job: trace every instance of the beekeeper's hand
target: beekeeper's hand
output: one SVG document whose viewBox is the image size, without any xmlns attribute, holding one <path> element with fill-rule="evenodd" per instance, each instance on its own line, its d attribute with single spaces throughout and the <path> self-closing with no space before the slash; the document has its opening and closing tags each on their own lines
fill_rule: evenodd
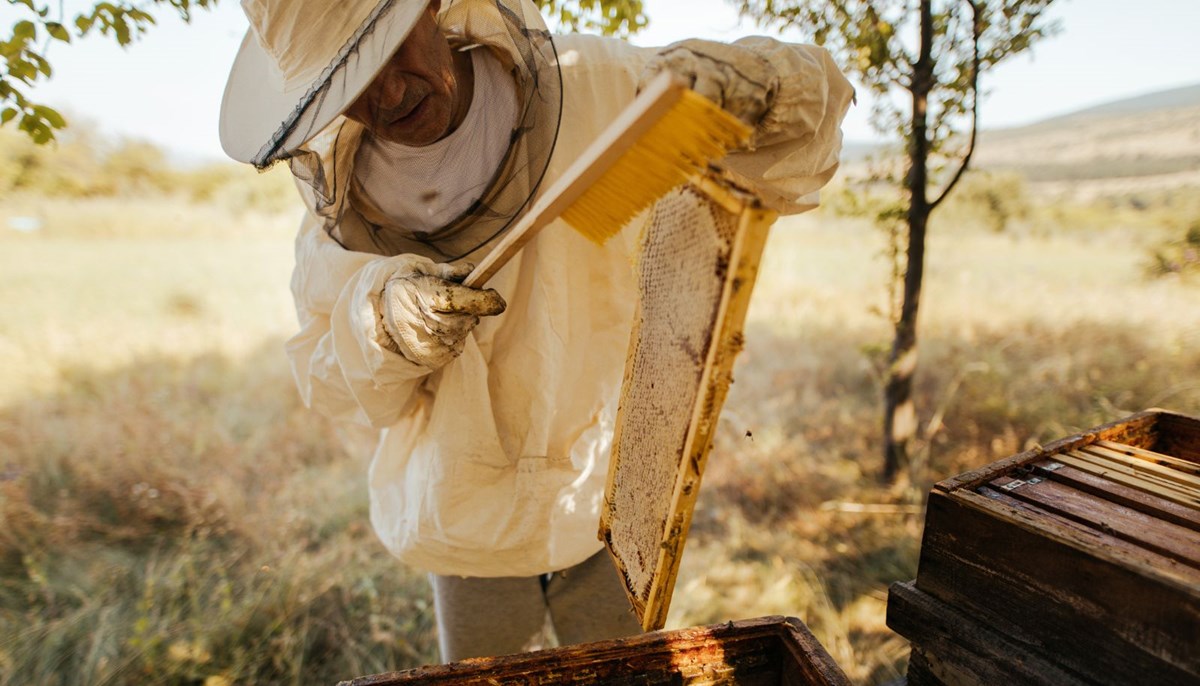
<svg viewBox="0 0 1200 686">
<path fill-rule="evenodd" d="M 506 309 L 506 303 L 494 289 L 474 289 L 459 283 L 471 273 L 473 266 L 468 264 L 457 266 L 422 261 L 412 263 L 412 272 L 394 276 L 387 281 L 379 300 L 379 324 L 383 331 L 377 333 L 380 344 L 413 362 L 433 370 L 439 369 L 462 353 L 467 334 L 478 324 L 481 316 L 498 315 Z"/>
<path fill-rule="evenodd" d="M 771 107 L 779 87 L 779 76 L 775 67 L 765 58 L 752 50 L 736 45 L 698 39 L 687 39 L 669 45 L 648 61 L 641 75 L 638 88 L 639 92 L 662 71 L 669 71 L 683 78 L 691 88 L 748 124 L 757 125 Z"/>
</svg>

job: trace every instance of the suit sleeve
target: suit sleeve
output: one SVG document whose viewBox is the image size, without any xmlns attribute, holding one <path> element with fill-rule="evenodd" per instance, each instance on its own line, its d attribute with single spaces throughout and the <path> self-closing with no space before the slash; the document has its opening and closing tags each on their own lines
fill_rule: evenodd
<svg viewBox="0 0 1200 686">
<path fill-rule="evenodd" d="M 306 406 L 334 419 L 380 428 L 395 424 L 408 410 L 429 370 L 380 345 L 376 302 L 387 280 L 406 267 L 406 261 L 419 258 L 409 255 L 383 257 L 345 250 L 327 235 L 315 217 L 307 215 L 296 241 L 296 261 L 291 284 L 301 330 L 287 341 L 286 348 L 296 384 Z"/>
<path fill-rule="evenodd" d="M 756 190 L 774 207 L 786 215 L 815 207 L 816 192 L 830 180 L 838 168 L 842 142 L 841 123 L 854 97 L 854 90 L 826 50 L 817 46 L 784 43 L 767 37 L 753 36 L 734 41 L 735 46 L 747 48 L 767 60 L 777 71 L 780 81 L 774 102 L 758 126 L 752 150 L 733 154 L 723 164 Z"/>
</svg>

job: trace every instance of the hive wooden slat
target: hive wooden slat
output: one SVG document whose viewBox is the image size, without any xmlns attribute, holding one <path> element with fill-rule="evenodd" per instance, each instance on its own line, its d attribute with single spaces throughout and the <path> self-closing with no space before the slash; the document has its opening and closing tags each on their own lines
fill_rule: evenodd
<svg viewBox="0 0 1200 686">
<path fill-rule="evenodd" d="M 1152 451 L 1111 441 L 1102 440 L 1097 442 L 1093 445 L 1142 459 L 1193 475 L 1200 475 L 1200 465 L 1191 461 Z"/>
<path fill-rule="evenodd" d="M 1150 477 L 1129 467 L 1114 463 L 1109 463 L 1099 459 L 1073 451 L 1055 456 L 1056 460 L 1074 467 L 1080 470 L 1100 476 L 1193 508 L 1200 507 L 1200 499 L 1164 481 Z"/>
<path fill-rule="evenodd" d="M 1130 454 L 1124 451 L 1114 450 L 1097 444 L 1085 447 L 1078 451 L 1092 458 L 1097 458 L 1126 466 L 1156 480 L 1168 482 L 1186 492 L 1200 494 L 1200 478 L 1174 467 L 1162 465 Z"/>
<path fill-rule="evenodd" d="M 1060 482 L 1103 499 L 1129 507 L 1161 519 L 1200 532 L 1200 510 L 1124 484 L 1113 479 L 1076 469 L 1056 460 L 1045 460 L 1032 464 L 1039 476 Z"/>
<path fill-rule="evenodd" d="M 992 686 L 1014 682 L 1031 686 L 1085 686 L 1091 682 L 1037 654 L 1035 647 L 1022 642 L 1021 637 L 1004 631 L 1005 627 L 982 623 L 916 588 L 914 582 L 894 583 L 889 590 L 888 625 L 903 635 L 918 634 L 924 637 L 920 644 L 914 646 L 908 669 L 908 686 L 955 684 L 959 686 Z"/>
<path fill-rule="evenodd" d="M 1194 541 L 1195 532 L 1169 522 L 1165 522 L 1154 516 L 1064 485 L 1036 477 L 1024 480 L 1002 477 L 991 482 L 997 489 L 1014 499 L 1022 501 L 1048 512 L 1064 517 L 1191 566 L 1200 567 L 1200 548 Z"/>
</svg>

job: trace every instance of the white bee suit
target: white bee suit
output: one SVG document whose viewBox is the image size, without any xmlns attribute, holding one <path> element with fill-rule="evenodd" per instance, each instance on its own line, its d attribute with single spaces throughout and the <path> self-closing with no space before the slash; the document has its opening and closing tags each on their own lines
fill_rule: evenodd
<svg viewBox="0 0 1200 686">
<path fill-rule="evenodd" d="M 434 372 L 380 346 L 376 302 L 388 278 L 404 265 L 424 258 L 408 252 L 388 257 L 349 250 L 330 237 L 321 219 L 310 211 L 298 232 L 293 288 L 301 329 L 286 345 L 298 386 L 306 405 L 335 418 L 378 428 L 379 440 L 370 470 L 371 520 L 381 541 L 403 562 L 440 575 L 530 576 L 573 566 L 599 551 L 598 521 L 635 298 L 632 262 L 638 227 L 629 227 L 601 248 L 589 242 L 559 220 L 547 228 L 489 283 L 509 304 L 503 315 L 484 317 L 468 337 L 461 356 Z M 823 50 L 757 38 L 740 42 L 779 70 L 779 91 L 754 151 L 733 156 L 727 162 L 783 211 L 811 209 L 814 193 L 835 173 L 841 140 L 839 127 L 853 91 Z M 634 97 L 643 65 L 657 52 L 614 39 L 574 35 L 554 38 L 563 82 L 561 129 L 541 189 L 550 186 Z M 340 236 L 360 230 L 353 212 L 346 212 Z"/>
</svg>

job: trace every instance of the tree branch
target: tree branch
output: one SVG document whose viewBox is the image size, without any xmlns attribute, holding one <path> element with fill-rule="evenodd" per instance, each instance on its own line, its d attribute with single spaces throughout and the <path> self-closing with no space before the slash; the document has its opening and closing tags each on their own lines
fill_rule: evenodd
<svg viewBox="0 0 1200 686">
<path fill-rule="evenodd" d="M 1029 33 L 1035 36 L 1044 36 L 1057 31 L 1058 24 L 1053 22 L 1044 27 L 1035 27 L 1035 23 L 1049 8 L 1054 0 L 1043 0 L 1041 4 L 1027 10 L 1023 8 L 1023 14 L 1013 20 L 1009 21 L 1006 27 L 1009 29 L 1003 41 L 994 42 L 982 60 L 989 68 L 1005 58 L 1012 51 L 1014 40 L 1019 36 Z M 1026 23 L 1027 28 L 1018 27 L 1012 28 L 1012 23 L 1018 19 Z"/>
<path fill-rule="evenodd" d="M 976 146 L 979 114 L 979 98 L 978 85 L 980 66 L 980 46 L 982 34 L 982 23 L 979 13 L 978 0 L 963 0 L 971 7 L 973 24 L 972 31 L 972 69 L 970 82 L 971 104 L 971 119 L 969 140 L 967 150 L 959 166 L 954 175 L 946 186 L 930 204 L 929 211 L 932 213 L 948 195 L 962 177 L 968 167 Z"/>
</svg>

